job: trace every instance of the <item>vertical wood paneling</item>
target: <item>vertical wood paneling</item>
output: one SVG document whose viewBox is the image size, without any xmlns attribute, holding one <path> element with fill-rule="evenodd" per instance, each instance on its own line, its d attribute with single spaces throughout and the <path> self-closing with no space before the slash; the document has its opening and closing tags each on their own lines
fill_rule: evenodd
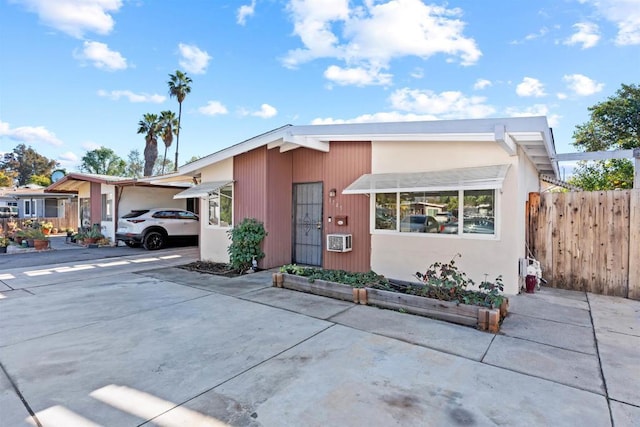
<svg viewBox="0 0 640 427">
<path fill-rule="evenodd" d="M 263 222 L 266 222 L 266 189 L 267 185 L 266 178 L 266 156 L 267 152 L 266 147 L 261 147 L 234 157 L 233 173 L 234 175 L 234 224 L 238 224 L 245 218 L 255 218 Z"/>
<path fill-rule="evenodd" d="M 371 144 L 367 142 L 340 142 L 331 144 L 331 150 L 327 153 L 304 149 L 293 150 L 293 164 L 292 175 L 294 183 L 311 182 L 323 182 L 323 198 L 324 202 L 323 223 L 323 246 L 325 246 L 323 264 L 324 268 L 357 271 L 368 271 L 370 267 L 370 255 L 371 241 L 369 229 L 369 198 L 364 195 L 342 195 L 342 190 L 363 174 L 371 172 Z M 327 233 L 344 233 L 353 235 L 353 251 L 345 253 L 326 252 L 326 237 Z M 336 216 L 348 216 L 348 226 L 337 226 L 334 221 L 328 223 L 328 217 L 335 219 Z M 328 194 L 331 189 L 336 189 L 337 195 L 333 198 L 329 198 Z"/>
<path fill-rule="evenodd" d="M 292 173 L 292 152 L 280 153 L 278 149 L 267 150 L 267 175 L 268 179 L 267 192 L 267 220 L 265 224 L 268 234 L 265 240 L 264 251 L 266 255 L 262 265 L 265 269 L 290 263 L 292 259 Z"/>
<path fill-rule="evenodd" d="M 90 207 L 91 225 L 96 224 L 100 224 L 102 219 L 102 204 L 101 183 L 90 182 Z"/>
<path fill-rule="evenodd" d="M 629 278 L 628 282 L 629 286 L 628 293 L 628 297 L 632 299 L 640 300 L 640 190 L 633 190 L 630 195 L 629 214 L 630 222 L 629 245 Z"/>
<path fill-rule="evenodd" d="M 640 198 L 640 190 L 625 191 L 576 192 L 568 193 L 548 193 L 540 196 L 540 207 L 537 209 L 530 207 L 530 220 L 535 229 L 534 248 L 534 256 L 542 263 L 543 275 L 549 282 L 550 286 L 639 299 L 640 265 L 640 244 L 638 237 L 640 226 L 640 208 L 637 203 Z M 530 206 L 536 198 L 530 198 Z"/>
</svg>

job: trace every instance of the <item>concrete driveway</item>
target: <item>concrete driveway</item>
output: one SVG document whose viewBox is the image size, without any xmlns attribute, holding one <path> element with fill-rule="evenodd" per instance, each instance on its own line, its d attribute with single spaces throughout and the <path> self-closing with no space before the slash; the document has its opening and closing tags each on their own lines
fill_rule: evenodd
<svg viewBox="0 0 640 427">
<path fill-rule="evenodd" d="M 239 425 L 244 426 L 535 425 L 624 426 L 640 425 L 640 302 L 546 289 L 537 294 L 512 297 L 512 309 L 499 336 L 424 318 L 270 287 L 271 279 L 268 271 L 231 280 L 172 268 L 195 259 L 197 252 L 180 248 L 164 258 L 149 253 L 118 259 L 95 260 L 87 264 L 44 266 L 0 271 L 0 394 L 0 426 L 42 425 L 47 426 L 208 426 Z"/>
</svg>

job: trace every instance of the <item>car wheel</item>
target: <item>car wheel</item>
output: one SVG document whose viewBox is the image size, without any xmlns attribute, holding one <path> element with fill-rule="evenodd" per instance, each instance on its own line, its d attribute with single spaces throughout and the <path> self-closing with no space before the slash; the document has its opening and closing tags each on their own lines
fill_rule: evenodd
<svg viewBox="0 0 640 427">
<path fill-rule="evenodd" d="M 145 235 L 143 244 L 145 249 L 150 250 L 156 250 L 161 249 L 164 245 L 165 241 L 163 234 L 157 231 L 151 231 Z"/>
<path fill-rule="evenodd" d="M 124 241 L 125 245 L 131 248 L 136 248 L 140 246 L 140 244 L 136 242 L 132 241 Z"/>
</svg>

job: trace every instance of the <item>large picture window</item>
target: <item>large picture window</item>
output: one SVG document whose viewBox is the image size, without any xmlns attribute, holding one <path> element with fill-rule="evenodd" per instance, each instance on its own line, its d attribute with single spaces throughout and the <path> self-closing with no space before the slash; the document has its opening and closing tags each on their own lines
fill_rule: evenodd
<svg viewBox="0 0 640 427">
<path fill-rule="evenodd" d="M 495 235 L 496 231 L 495 226 L 496 194 L 495 190 L 461 190 L 457 191 L 379 193 L 375 194 L 375 208 L 374 229 L 405 233 L 428 233 L 453 236 L 478 234 Z"/>
<path fill-rule="evenodd" d="M 233 224 L 232 217 L 233 219 L 233 188 L 232 184 L 230 184 L 220 188 L 209 195 L 209 225 L 223 227 L 231 227 Z"/>
</svg>

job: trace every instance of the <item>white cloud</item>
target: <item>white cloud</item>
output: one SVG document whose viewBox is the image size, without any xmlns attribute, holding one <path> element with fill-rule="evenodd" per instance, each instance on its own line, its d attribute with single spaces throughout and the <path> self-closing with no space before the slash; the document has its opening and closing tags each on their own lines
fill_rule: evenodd
<svg viewBox="0 0 640 427">
<path fill-rule="evenodd" d="M 252 0 L 249 5 L 243 5 L 238 9 L 237 14 L 237 23 L 244 26 L 246 23 L 246 18 L 254 15 L 255 12 L 256 0 Z"/>
<path fill-rule="evenodd" d="M 510 117 L 527 117 L 542 116 L 546 116 L 550 126 L 552 127 L 557 125 L 561 116 L 556 114 L 549 114 L 549 109 L 547 105 L 543 104 L 536 104 L 524 108 L 510 107 L 506 108 L 506 114 Z"/>
<path fill-rule="evenodd" d="M 603 17 L 617 25 L 618 29 L 616 40 L 616 44 L 621 45 L 635 45 L 640 44 L 640 7 L 637 0 L 581 0 L 593 5 Z"/>
<path fill-rule="evenodd" d="M 101 148 L 103 146 L 102 145 L 92 141 L 86 141 L 81 144 L 81 145 L 85 150 L 90 151 L 96 150 Z"/>
<path fill-rule="evenodd" d="M 74 58 L 84 61 L 90 61 L 96 68 L 110 71 L 123 70 L 127 68 L 127 61 L 119 52 L 110 50 L 107 44 L 93 41 L 85 41 L 83 44 L 83 50 L 80 52 L 74 50 Z"/>
<path fill-rule="evenodd" d="M 5 137 L 17 142 L 27 144 L 43 143 L 55 146 L 59 146 L 63 145 L 63 142 L 57 138 L 55 134 L 42 126 L 24 126 L 15 128 L 11 128 L 10 124 L 6 122 L 0 121 L 0 138 Z"/>
<path fill-rule="evenodd" d="M 477 79 L 473 87 L 474 90 L 482 90 L 490 86 L 492 86 L 492 82 L 490 80 L 484 79 Z"/>
<path fill-rule="evenodd" d="M 294 68 L 303 63 L 319 58 L 332 58 L 343 61 L 346 65 L 335 70 L 387 70 L 392 59 L 407 56 L 416 56 L 425 59 L 440 53 L 459 60 L 464 66 L 476 63 L 482 54 L 473 38 L 465 37 L 463 33 L 465 23 L 459 19 L 462 10 L 424 4 L 421 0 L 365 1 L 363 5 L 350 8 L 348 0 L 290 0 L 288 8 L 294 22 L 294 34 L 300 37 L 304 47 L 289 51 L 283 61 L 285 66 Z M 352 79 L 345 78 L 341 80 L 346 83 Z M 353 79 L 358 85 L 363 80 Z M 388 74 L 385 79 L 392 77 Z"/>
<path fill-rule="evenodd" d="M 97 94 L 99 96 L 108 98 L 112 100 L 118 100 L 121 98 L 125 98 L 129 100 L 129 102 L 136 103 L 141 103 L 145 102 L 152 103 L 161 103 L 166 100 L 166 96 L 155 94 L 137 93 L 127 90 L 114 90 L 112 91 L 98 90 Z"/>
<path fill-rule="evenodd" d="M 550 30 L 546 27 L 542 27 L 537 33 L 532 33 L 528 34 L 521 40 L 514 40 L 510 42 L 510 44 L 515 45 L 523 44 L 523 43 L 527 41 L 531 41 L 545 36 L 549 31 Z"/>
<path fill-rule="evenodd" d="M 260 110 L 254 112 L 250 114 L 257 117 L 266 118 L 271 118 L 277 115 L 278 112 L 276 108 L 268 104 L 262 104 Z"/>
<path fill-rule="evenodd" d="M 573 35 L 564 41 L 564 44 L 568 45 L 572 45 L 581 44 L 583 49 L 594 47 L 600 39 L 599 30 L 597 25 L 589 22 L 582 23 L 577 23 L 572 26 L 577 30 Z"/>
<path fill-rule="evenodd" d="M 180 43 L 178 46 L 181 57 L 179 65 L 187 71 L 196 74 L 204 74 L 209 62 L 212 58 L 207 52 L 200 49 L 197 46 Z"/>
<path fill-rule="evenodd" d="M 517 85 L 516 89 L 516 93 L 518 96 L 527 97 L 533 96 L 534 97 L 542 97 L 546 95 L 544 91 L 544 85 L 537 79 L 529 77 L 524 77 L 523 81 Z"/>
<path fill-rule="evenodd" d="M 82 38 L 86 32 L 92 32 L 103 35 L 108 34 L 113 30 L 114 22 L 111 14 L 118 11 L 122 5 L 122 0 L 13 0 L 26 6 L 28 10 L 37 14 L 44 24 L 77 38 Z"/>
<path fill-rule="evenodd" d="M 410 74 L 411 77 L 417 79 L 422 79 L 424 76 L 424 71 L 422 68 L 418 67 L 416 67 Z"/>
<path fill-rule="evenodd" d="M 560 100 L 564 100 L 568 98 L 567 94 L 562 92 L 560 92 L 556 94 L 557 98 Z"/>
<path fill-rule="evenodd" d="M 60 163 L 65 162 L 76 162 L 80 159 L 79 158 L 75 153 L 68 151 L 70 152 L 61 153 L 58 157 L 58 161 L 59 159 Z"/>
<path fill-rule="evenodd" d="M 339 85 L 345 86 L 346 85 L 364 86 L 375 85 L 387 85 L 391 84 L 392 74 L 383 73 L 378 69 L 358 67 L 350 68 L 342 68 L 335 65 L 331 65 L 325 70 L 324 74 L 325 78 Z"/>
<path fill-rule="evenodd" d="M 581 74 L 572 74 L 570 75 L 565 75 L 563 79 L 567 85 L 568 89 L 580 96 L 588 96 L 596 93 L 601 91 L 604 87 L 604 83 L 599 83 Z"/>
<path fill-rule="evenodd" d="M 198 108 L 198 112 L 204 115 L 213 116 L 227 114 L 228 112 L 227 108 L 223 104 L 218 101 L 209 101 L 206 106 Z"/>
<path fill-rule="evenodd" d="M 404 88 L 395 91 L 390 97 L 390 101 L 394 109 L 420 114 L 432 115 L 434 117 L 442 119 L 465 118 L 481 118 L 489 116 L 496 111 L 492 106 L 485 104 L 486 98 L 477 96 L 467 97 L 463 93 L 456 91 L 446 91 L 439 94 L 433 92 L 429 90 L 421 90 Z"/>
</svg>

